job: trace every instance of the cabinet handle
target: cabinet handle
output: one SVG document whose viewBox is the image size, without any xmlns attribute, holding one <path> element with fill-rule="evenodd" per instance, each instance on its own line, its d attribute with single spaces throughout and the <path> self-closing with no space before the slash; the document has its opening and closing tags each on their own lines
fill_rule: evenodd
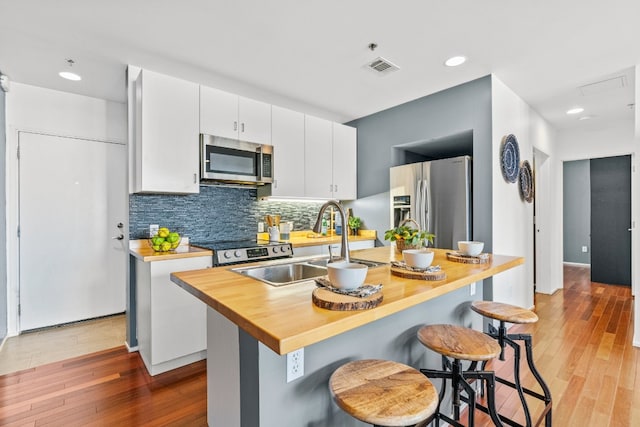
<svg viewBox="0 0 640 427">
<path fill-rule="evenodd" d="M 193 183 L 196 184 L 197 182 L 197 175 L 195 172 L 193 175 Z"/>
<path fill-rule="evenodd" d="M 333 192 L 333 185 L 331 184 L 330 183 L 329 190 L 330 193 Z"/>
<path fill-rule="evenodd" d="M 245 124 L 244 121 L 241 125 L 241 132 L 243 132 L 244 134 L 245 130 Z"/>
<path fill-rule="evenodd" d="M 334 192 L 338 192 L 338 186 L 336 183 L 334 186 Z"/>
<path fill-rule="evenodd" d="M 273 188 L 277 188 L 277 181 L 275 178 L 273 181 Z"/>
<path fill-rule="evenodd" d="M 236 121 L 234 121 L 234 125 L 233 130 L 236 131 L 238 130 L 238 122 Z"/>
</svg>

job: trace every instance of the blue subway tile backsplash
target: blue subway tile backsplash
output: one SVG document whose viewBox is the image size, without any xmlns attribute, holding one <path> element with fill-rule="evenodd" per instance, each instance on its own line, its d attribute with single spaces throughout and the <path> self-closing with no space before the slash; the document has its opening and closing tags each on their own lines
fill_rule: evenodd
<svg viewBox="0 0 640 427">
<path fill-rule="evenodd" d="M 148 238 L 150 223 L 176 230 L 193 241 L 212 241 L 254 239 L 258 229 L 258 222 L 263 222 L 266 214 L 281 214 L 281 221 L 293 221 L 295 230 L 310 229 L 321 206 L 320 202 L 284 202 L 258 201 L 255 189 L 218 186 L 200 186 L 200 194 L 180 195 L 154 194 L 130 194 L 129 233 L 131 239 Z"/>
</svg>

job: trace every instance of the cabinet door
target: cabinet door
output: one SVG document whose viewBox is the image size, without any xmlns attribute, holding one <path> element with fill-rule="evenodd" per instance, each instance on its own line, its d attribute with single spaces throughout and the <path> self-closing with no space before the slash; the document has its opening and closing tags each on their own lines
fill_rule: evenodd
<svg viewBox="0 0 640 427">
<path fill-rule="evenodd" d="M 305 152 L 305 125 L 304 114 L 276 106 L 272 106 L 272 143 L 274 147 L 274 182 L 272 186 L 272 196 L 289 197 L 304 197 L 305 186 L 304 177 L 305 164 L 304 160 Z"/>
<path fill-rule="evenodd" d="M 136 168 L 135 192 L 188 193 L 199 193 L 198 175 L 199 163 L 198 102 L 198 88 L 197 84 L 142 69 L 137 81 L 136 138 L 135 162 Z"/>
<path fill-rule="evenodd" d="M 239 137 L 241 140 L 264 144 L 271 144 L 271 105 L 266 103 L 239 96 Z"/>
<path fill-rule="evenodd" d="M 154 365 L 204 350 L 206 349 L 206 304 L 170 280 L 170 272 L 203 269 L 211 266 L 212 256 L 200 257 L 151 262 L 151 349 L 152 361 Z"/>
<path fill-rule="evenodd" d="M 332 124 L 330 121 L 311 116 L 305 115 L 305 196 L 319 198 L 332 198 Z"/>
<path fill-rule="evenodd" d="M 238 107 L 238 95 L 205 86 L 200 86 L 200 133 L 237 139 L 239 134 Z"/>
<path fill-rule="evenodd" d="M 357 151 L 356 128 L 351 127 L 336 123 L 333 124 L 333 198 L 341 200 L 352 200 L 357 198 Z"/>
</svg>

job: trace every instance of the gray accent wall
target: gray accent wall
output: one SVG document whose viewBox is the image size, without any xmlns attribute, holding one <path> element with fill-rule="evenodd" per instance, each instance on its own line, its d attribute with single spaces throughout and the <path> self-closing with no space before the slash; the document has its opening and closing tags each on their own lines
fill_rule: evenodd
<svg viewBox="0 0 640 427">
<path fill-rule="evenodd" d="M 492 251 L 492 131 L 491 76 L 486 76 L 479 79 L 346 123 L 358 129 L 357 151 L 358 155 L 358 200 L 350 203 L 355 215 L 365 218 L 366 228 L 377 230 L 379 239 L 383 239 L 384 231 L 390 228 L 389 167 L 406 163 L 406 159 L 396 153 L 404 147 L 422 145 L 420 152 L 431 158 L 452 157 L 442 149 L 441 141 L 456 141 L 455 135 L 472 135 L 472 141 L 473 173 L 473 239 L 485 241 L 485 251 Z M 433 144 L 433 150 L 429 152 L 429 144 Z"/>
<path fill-rule="evenodd" d="M 6 165 L 6 115 L 5 92 L 0 89 L 0 183 L 0 226 L 3 230 L 6 229 Z M 8 328 L 7 297 L 7 271 L 6 260 L 7 256 L 5 244 L 0 245 L 0 343 L 7 335 Z"/>
<path fill-rule="evenodd" d="M 578 160 L 563 162 L 563 261 L 584 264 L 590 264 L 591 260 L 590 255 L 591 250 L 590 241 L 590 224 L 591 220 L 590 211 L 591 207 L 590 186 L 590 160 Z M 587 246 L 588 253 L 582 252 L 582 246 Z"/>
</svg>

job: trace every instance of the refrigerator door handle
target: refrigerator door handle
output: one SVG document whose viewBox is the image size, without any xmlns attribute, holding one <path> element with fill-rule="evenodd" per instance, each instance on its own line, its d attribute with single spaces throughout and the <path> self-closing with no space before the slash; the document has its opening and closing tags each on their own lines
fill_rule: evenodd
<svg viewBox="0 0 640 427">
<path fill-rule="evenodd" d="M 413 203 L 414 203 L 415 208 L 414 212 L 410 212 L 408 217 L 414 220 L 420 225 L 420 198 L 422 189 L 421 188 L 422 183 L 421 180 L 416 181 L 415 199 Z M 413 214 L 413 217 L 410 215 Z"/>
<path fill-rule="evenodd" d="M 425 178 L 423 186 L 424 195 L 423 199 L 424 209 L 425 222 L 424 227 L 424 231 L 429 232 L 430 230 L 430 226 L 431 204 L 431 200 L 428 181 Z"/>
</svg>

